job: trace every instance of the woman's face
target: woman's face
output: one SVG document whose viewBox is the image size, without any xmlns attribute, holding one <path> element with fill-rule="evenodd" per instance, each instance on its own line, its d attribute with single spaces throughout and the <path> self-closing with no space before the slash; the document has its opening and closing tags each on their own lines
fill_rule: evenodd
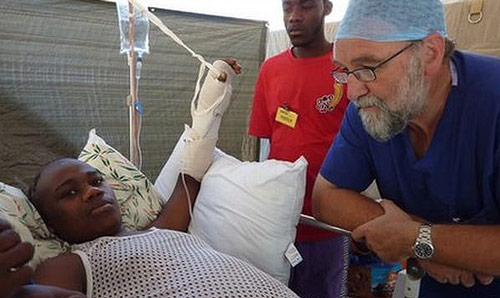
<svg viewBox="0 0 500 298">
<path fill-rule="evenodd" d="M 104 180 L 102 175 L 93 167 L 75 159 L 61 159 L 51 164 L 45 168 L 41 175 L 36 188 L 36 204 L 49 229 L 62 239 L 70 243 L 80 243 L 92 240 L 102 236 L 110 236 L 115 235 L 121 230 L 121 213 L 112 189 Z"/>
</svg>

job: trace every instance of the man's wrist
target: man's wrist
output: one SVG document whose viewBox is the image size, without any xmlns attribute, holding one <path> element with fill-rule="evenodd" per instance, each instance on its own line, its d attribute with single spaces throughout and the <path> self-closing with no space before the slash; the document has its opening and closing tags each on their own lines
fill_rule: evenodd
<svg viewBox="0 0 500 298">
<path fill-rule="evenodd" d="M 422 223 L 418 229 L 418 233 L 412 248 L 413 254 L 415 257 L 421 260 L 430 260 L 433 256 L 435 251 L 432 239 L 432 225 L 429 223 Z"/>
</svg>

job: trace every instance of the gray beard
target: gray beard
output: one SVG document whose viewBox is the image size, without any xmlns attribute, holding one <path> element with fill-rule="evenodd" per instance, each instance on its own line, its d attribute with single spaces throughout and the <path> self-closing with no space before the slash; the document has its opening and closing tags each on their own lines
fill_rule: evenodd
<svg viewBox="0 0 500 298">
<path fill-rule="evenodd" d="M 366 95 L 353 102 L 358 108 L 359 114 L 365 129 L 373 138 L 380 142 L 385 142 L 401 132 L 406 128 L 408 121 L 419 115 L 424 111 L 425 103 L 429 88 L 429 84 L 423 78 L 421 65 L 419 60 L 414 54 L 408 65 L 409 70 L 404 78 L 399 83 L 396 87 L 391 97 L 383 100 L 373 95 Z M 379 111 L 375 113 L 359 109 L 359 108 L 373 106 L 378 107 Z"/>
</svg>

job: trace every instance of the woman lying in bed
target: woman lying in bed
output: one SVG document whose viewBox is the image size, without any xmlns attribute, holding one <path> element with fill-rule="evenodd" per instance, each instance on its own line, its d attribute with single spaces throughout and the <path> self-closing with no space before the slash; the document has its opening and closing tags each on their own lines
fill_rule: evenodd
<svg viewBox="0 0 500 298">
<path fill-rule="evenodd" d="M 44 167 L 34 181 L 29 197 L 52 232 L 72 245 L 71 252 L 48 260 L 41 264 L 35 274 L 35 283 L 79 291 L 90 297 L 276 297 L 296 297 L 286 286 L 247 263 L 213 250 L 206 244 L 185 232 L 190 220 L 188 198 L 193 204 L 199 190 L 200 181 L 210 164 L 218 134 L 221 118 L 228 106 L 231 94 L 231 80 L 240 70 L 234 61 L 228 59 L 227 63 L 218 60 L 213 65 L 228 75 L 224 82 L 211 75 L 207 75 L 193 118 L 193 125 L 186 142 L 181 164 L 181 172 L 185 174 L 180 176 L 173 194 L 149 229 L 145 231 L 129 231 L 122 227 L 120 210 L 113 192 L 100 173 L 92 167 L 75 159 L 59 159 Z"/>
</svg>

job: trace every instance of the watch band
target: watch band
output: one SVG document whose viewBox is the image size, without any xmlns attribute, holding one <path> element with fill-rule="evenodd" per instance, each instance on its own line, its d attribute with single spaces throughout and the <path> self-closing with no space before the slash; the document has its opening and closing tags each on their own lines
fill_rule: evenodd
<svg viewBox="0 0 500 298">
<path fill-rule="evenodd" d="M 417 239 L 417 241 L 422 242 L 432 243 L 431 234 L 431 228 L 432 224 L 428 223 L 422 223 L 419 229 L 419 233 Z"/>
<path fill-rule="evenodd" d="M 422 223 L 419 228 L 418 235 L 413 246 L 413 253 L 418 259 L 427 260 L 431 259 L 434 254 L 434 247 L 432 242 L 431 231 L 431 224 L 427 223 Z"/>
</svg>

